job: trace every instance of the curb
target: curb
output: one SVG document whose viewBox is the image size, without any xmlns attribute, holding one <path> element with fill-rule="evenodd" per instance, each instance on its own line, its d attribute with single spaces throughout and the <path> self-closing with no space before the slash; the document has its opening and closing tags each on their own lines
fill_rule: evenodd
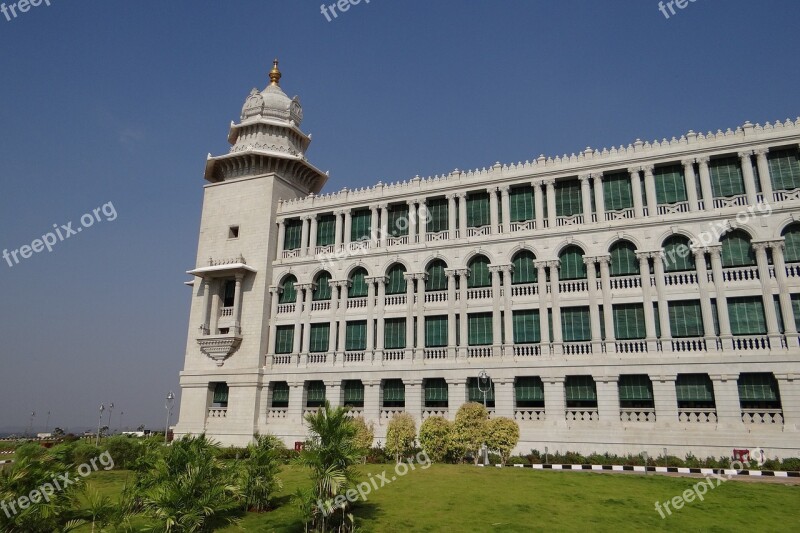
<svg viewBox="0 0 800 533">
<path fill-rule="evenodd" d="M 715 474 L 760 477 L 783 477 L 800 478 L 800 472 L 792 471 L 748 470 L 737 471 L 733 469 L 697 468 L 681 467 L 614 465 L 540 464 L 528 465 L 517 464 L 505 467 L 506 468 L 527 468 L 535 470 L 589 471 L 634 472 L 645 472 L 645 467 L 647 472 L 664 473 L 699 474 L 710 475 Z M 500 464 L 496 464 L 496 468 L 505 468 Z M 479 463 L 478 467 L 485 467 Z"/>
</svg>

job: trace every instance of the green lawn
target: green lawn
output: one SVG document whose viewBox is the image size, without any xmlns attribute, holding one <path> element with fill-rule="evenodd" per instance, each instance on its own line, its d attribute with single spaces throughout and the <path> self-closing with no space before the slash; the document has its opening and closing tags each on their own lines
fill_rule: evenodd
<svg viewBox="0 0 800 533">
<path fill-rule="evenodd" d="M 432 532 L 436 531 L 469 532 L 503 531 L 508 532 L 551 531 L 638 531 L 645 530 L 684 531 L 793 531 L 797 524 L 800 486 L 728 481 L 707 492 L 704 502 L 693 501 L 664 519 L 655 511 L 654 502 L 670 500 L 701 480 L 696 478 L 567 472 L 544 472 L 521 469 L 478 468 L 471 466 L 435 465 L 426 470 L 417 469 L 372 493 L 367 502 L 357 504 L 354 513 L 362 530 L 369 532 Z M 289 496 L 297 487 L 309 485 L 306 473 L 294 467 L 286 467 L 280 475 L 285 487 L 276 499 L 277 509 L 269 513 L 247 515 L 241 525 L 247 531 L 270 532 L 303 532 L 299 517 Z M 97 472 L 89 480 L 100 490 L 112 495 L 119 491 L 126 477 L 126 472 Z M 364 479 L 386 470 L 390 479 L 394 474 L 392 465 L 368 465 L 360 468 Z M 224 531 L 241 531 L 235 527 Z"/>
</svg>

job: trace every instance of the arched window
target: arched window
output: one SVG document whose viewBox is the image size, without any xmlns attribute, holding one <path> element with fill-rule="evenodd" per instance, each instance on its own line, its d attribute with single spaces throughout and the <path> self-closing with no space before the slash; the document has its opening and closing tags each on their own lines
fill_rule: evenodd
<svg viewBox="0 0 800 533">
<path fill-rule="evenodd" d="M 755 254 L 750 242 L 751 238 L 745 231 L 737 230 L 726 235 L 721 239 L 722 249 L 722 263 L 723 267 L 751 266 L 756 264 Z"/>
<path fill-rule="evenodd" d="M 362 298 L 368 296 L 368 285 L 366 281 L 367 271 L 362 268 L 357 268 L 350 274 L 350 286 L 348 290 L 348 298 Z"/>
<path fill-rule="evenodd" d="M 427 275 L 425 290 L 428 291 L 443 291 L 448 289 L 448 280 L 444 270 L 448 267 L 443 260 L 433 260 L 428 266 L 426 271 Z"/>
<path fill-rule="evenodd" d="M 534 254 L 527 250 L 523 250 L 515 255 L 513 261 L 514 270 L 512 276 L 512 284 L 528 284 L 537 282 L 537 270 L 534 264 L 535 258 Z"/>
<path fill-rule="evenodd" d="M 691 249 L 689 239 L 683 236 L 675 235 L 664 241 L 663 246 L 664 257 L 663 255 L 664 268 L 666 272 L 678 272 L 695 270 L 695 259 L 693 251 Z"/>
<path fill-rule="evenodd" d="M 610 251 L 611 259 L 610 272 L 612 276 L 624 276 L 635 275 L 640 273 L 639 263 L 635 251 L 635 246 L 631 243 L 627 241 L 619 241 L 611 246 Z"/>
<path fill-rule="evenodd" d="M 786 263 L 800 262 L 800 225 L 794 224 L 784 230 L 783 235 L 785 242 L 784 258 Z"/>
<path fill-rule="evenodd" d="M 491 275 L 489 269 L 489 259 L 484 256 L 480 255 L 471 260 L 468 266 L 470 270 L 470 275 L 468 279 L 468 288 L 475 288 L 491 286 Z"/>
<path fill-rule="evenodd" d="M 296 303 L 296 292 L 295 285 L 297 282 L 296 276 L 287 276 L 281 285 L 282 289 L 283 289 L 279 299 L 279 303 L 283 304 L 292 303 Z"/>
<path fill-rule="evenodd" d="M 316 287 L 313 293 L 313 301 L 326 301 L 331 299 L 332 290 L 330 285 L 331 275 L 327 272 L 322 272 L 317 277 L 315 281 Z"/>
<path fill-rule="evenodd" d="M 407 288 L 406 281 L 404 278 L 406 271 L 405 267 L 401 264 L 393 264 L 387 272 L 388 282 L 386 289 L 386 294 L 400 294 L 405 293 Z"/>
<path fill-rule="evenodd" d="M 576 246 L 568 246 L 559 254 L 560 264 L 560 269 L 559 278 L 563 280 L 581 279 L 585 279 L 587 276 L 586 266 L 583 262 L 584 253 L 582 249 Z"/>
</svg>

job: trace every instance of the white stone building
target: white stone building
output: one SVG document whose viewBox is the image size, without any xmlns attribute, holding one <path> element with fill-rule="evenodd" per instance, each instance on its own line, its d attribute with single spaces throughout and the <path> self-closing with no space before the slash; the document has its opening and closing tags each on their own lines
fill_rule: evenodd
<svg viewBox="0 0 800 533">
<path fill-rule="evenodd" d="M 311 139 L 300 130 L 302 107 L 282 92 L 277 62 L 265 91 L 253 91 L 229 134 L 230 154 L 208 158 L 197 264 L 193 271 L 191 315 L 177 434 L 204 432 L 225 444 L 245 444 L 255 432 L 277 434 L 289 444 L 304 440 L 303 414 L 325 400 L 348 407 L 375 423 L 377 440 L 384 439 L 387 420 L 402 410 L 419 420 L 438 414 L 451 418 L 464 401 L 484 400 L 475 379 L 483 369 L 493 378 L 488 402 L 492 415 L 515 418 L 521 427 L 520 451 L 638 452 L 729 456 L 734 448 L 763 447 L 770 456 L 800 456 L 800 352 L 797 323 L 800 318 L 800 120 L 741 126 L 737 129 L 623 146 L 488 168 L 320 195 L 327 178 L 304 157 Z"/>
</svg>

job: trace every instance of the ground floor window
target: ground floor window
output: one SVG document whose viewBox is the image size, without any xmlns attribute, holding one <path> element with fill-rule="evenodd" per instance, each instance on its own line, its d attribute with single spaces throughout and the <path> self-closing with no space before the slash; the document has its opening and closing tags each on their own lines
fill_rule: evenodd
<svg viewBox="0 0 800 533">
<path fill-rule="evenodd" d="M 312 409 L 321 407 L 325 404 L 326 396 L 326 388 L 323 381 L 309 381 L 306 385 L 306 407 Z"/>
<path fill-rule="evenodd" d="M 483 404 L 484 402 L 484 391 L 486 391 L 486 406 L 489 408 L 495 408 L 495 389 L 494 382 L 490 380 L 487 382 L 475 377 L 468 379 L 467 387 L 468 389 L 468 401 Z"/>
<path fill-rule="evenodd" d="M 448 385 L 445 379 L 442 378 L 424 379 L 425 408 L 448 408 Z"/>
<path fill-rule="evenodd" d="M 646 375 L 622 375 L 619 379 L 618 386 L 620 403 L 620 407 L 624 409 L 632 409 L 639 408 L 654 409 L 654 397 L 650 378 Z"/>
<path fill-rule="evenodd" d="M 383 393 L 382 404 L 384 408 L 400 408 L 405 407 L 405 387 L 403 381 L 399 379 L 391 379 L 383 381 Z"/>
<path fill-rule="evenodd" d="M 229 388 L 227 384 L 228 383 L 220 382 L 217 383 L 212 383 L 211 387 L 213 394 L 212 399 L 212 403 L 211 407 L 216 408 L 228 408 Z"/>
<path fill-rule="evenodd" d="M 778 384 L 773 374 L 769 373 L 742 373 L 738 380 L 738 387 L 740 403 L 742 409 L 781 409 L 781 404 Z"/>
<path fill-rule="evenodd" d="M 515 399 L 517 408 L 544 408 L 544 389 L 542 380 L 537 376 L 532 377 L 518 377 L 515 381 Z"/>
<path fill-rule="evenodd" d="M 276 382 L 272 384 L 272 389 L 271 408 L 288 408 L 289 400 L 289 387 L 287 382 Z"/>
<path fill-rule="evenodd" d="M 715 402 L 713 384 L 711 380 L 707 374 L 682 374 L 677 376 L 676 385 L 676 394 L 679 409 L 715 409 Z"/>
<path fill-rule="evenodd" d="M 361 380 L 348 380 L 344 382 L 344 405 L 347 407 L 352 407 L 363 408 L 364 404 L 364 386 Z"/>
<path fill-rule="evenodd" d="M 597 408 L 597 399 L 596 386 L 595 382 L 591 376 L 567 376 L 565 380 L 565 386 L 566 406 L 570 409 L 578 409 Z"/>
</svg>

